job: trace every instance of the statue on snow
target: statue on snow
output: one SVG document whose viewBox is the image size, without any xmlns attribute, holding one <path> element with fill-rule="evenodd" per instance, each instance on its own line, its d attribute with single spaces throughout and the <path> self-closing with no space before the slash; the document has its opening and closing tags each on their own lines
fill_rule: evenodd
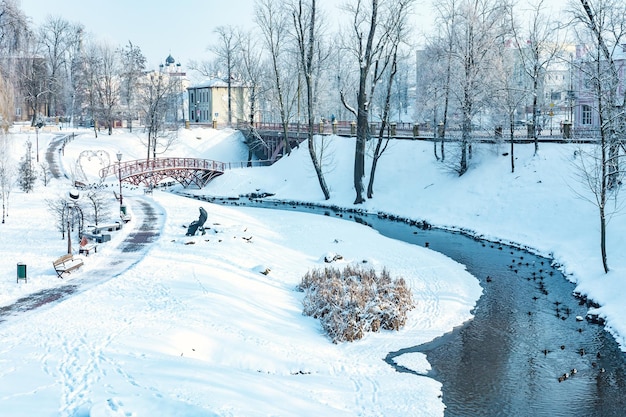
<svg viewBox="0 0 626 417">
<path fill-rule="evenodd" d="M 200 214 L 198 220 L 194 220 L 189 226 L 187 231 L 186 236 L 194 236 L 199 228 L 204 236 L 205 233 L 204 224 L 206 221 L 208 216 L 206 210 L 202 207 L 199 208 Z"/>
</svg>

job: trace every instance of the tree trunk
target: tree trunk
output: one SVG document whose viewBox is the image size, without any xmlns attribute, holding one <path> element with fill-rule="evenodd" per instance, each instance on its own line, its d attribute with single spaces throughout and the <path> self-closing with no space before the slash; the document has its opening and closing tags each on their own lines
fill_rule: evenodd
<svg viewBox="0 0 626 417">
<path fill-rule="evenodd" d="M 514 122 L 512 116 L 510 119 L 510 153 L 511 167 L 511 171 L 513 174 L 515 168 L 514 147 Z"/>
<path fill-rule="evenodd" d="M 366 142 L 370 135 L 368 123 L 368 108 L 369 104 L 366 90 L 368 78 L 373 59 L 373 46 L 377 24 L 378 0 L 372 0 L 372 4 L 371 17 L 369 23 L 369 30 L 360 63 L 359 88 L 357 98 L 357 126 L 355 150 L 354 173 L 354 184 L 356 195 L 354 204 L 362 204 L 365 200 L 363 194 L 364 190 L 363 183 L 363 179 L 365 175 L 365 160 Z M 369 97 L 370 101 L 373 98 Z"/>
<path fill-rule="evenodd" d="M 606 242 L 606 222 L 604 206 L 601 206 L 599 211 L 600 215 L 600 229 L 601 227 L 600 236 L 600 243 L 602 262 L 605 273 L 609 272 L 607 257 Z"/>
<path fill-rule="evenodd" d="M 358 99 L 359 105 L 357 119 L 357 132 L 355 150 L 354 173 L 354 185 L 356 193 L 354 204 L 362 204 L 365 200 L 363 196 L 363 180 L 365 173 L 365 160 L 366 142 L 369 135 L 368 118 L 367 111 L 364 107 L 365 99 L 360 98 Z M 358 97 L 365 96 L 365 91 L 360 91 Z"/>
<path fill-rule="evenodd" d="M 374 195 L 373 188 L 375 177 L 376 170 L 378 161 L 381 155 L 381 150 L 382 144 L 384 139 L 379 137 L 377 143 L 374 156 L 372 162 L 371 170 L 370 171 L 370 175 L 367 192 L 367 197 L 371 199 Z"/>
<path fill-rule="evenodd" d="M 532 134 L 534 141 L 534 154 L 536 155 L 538 152 L 538 136 L 537 131 L 538 133 L 537 124 L 538 120 L 537 116 L 538 108 L 538 100 L 537 96 L 538 92 L 538 76 L 537 74 L 538 70 L 536 70 L 533 82 L 533 89 L 534 93 L 533 98 L 533 111 L 532 124 L 533 122 L 532 130 Z"/>
</svg>

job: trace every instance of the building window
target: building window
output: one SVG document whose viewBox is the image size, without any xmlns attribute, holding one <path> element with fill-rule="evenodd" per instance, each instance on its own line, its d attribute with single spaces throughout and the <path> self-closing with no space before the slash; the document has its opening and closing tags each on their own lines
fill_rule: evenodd
<svg viewBox="0 0 626 417">
<path fill-rule="evenodd" d="M 583 105 L 582 108 L 582 119 L 581 121 L 583 125 L 591 125 L 592 123 L 592 113 L 591 106 L 587 105 Z"/>
</svg>

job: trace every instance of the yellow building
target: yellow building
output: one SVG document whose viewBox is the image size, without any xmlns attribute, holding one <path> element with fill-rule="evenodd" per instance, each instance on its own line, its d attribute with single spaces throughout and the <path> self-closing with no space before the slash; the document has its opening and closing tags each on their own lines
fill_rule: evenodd
<svg viewBox="0 0 626 417">
<path fill-rule="evenodd" d="M 216 78 L 212 78 L 201 83 L 187 88 L 188 96 L 188 107 L 189 120 L 193 123 L 213 123 L 214 121 L 221 126 L 236 125 L 236 122 L 247 120 L 248 96 L 248 88 L 237 82 L 231 82 L 230 107 L 231 113 L 229 118 L 229 101 L 228 86 L 227 82 Z"/>
</svg>

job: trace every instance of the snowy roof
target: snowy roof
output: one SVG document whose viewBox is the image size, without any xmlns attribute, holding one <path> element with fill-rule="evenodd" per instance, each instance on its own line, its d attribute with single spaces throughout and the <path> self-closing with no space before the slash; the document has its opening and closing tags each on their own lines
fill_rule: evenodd
<svg viewBox="0 0 626 417">
<path fill-rule="evenodd" d="M 228 86 L 227 82 L 221 78 L 211 77 L 213 78 L 208 78 L 196 84 L 190 86 L 189 89 L 206 88 L 227 88 Z M 241 82 L 237 81 L 231 81 L 231 87 L 239 88 L 243 86 Z"/>
</svg>

